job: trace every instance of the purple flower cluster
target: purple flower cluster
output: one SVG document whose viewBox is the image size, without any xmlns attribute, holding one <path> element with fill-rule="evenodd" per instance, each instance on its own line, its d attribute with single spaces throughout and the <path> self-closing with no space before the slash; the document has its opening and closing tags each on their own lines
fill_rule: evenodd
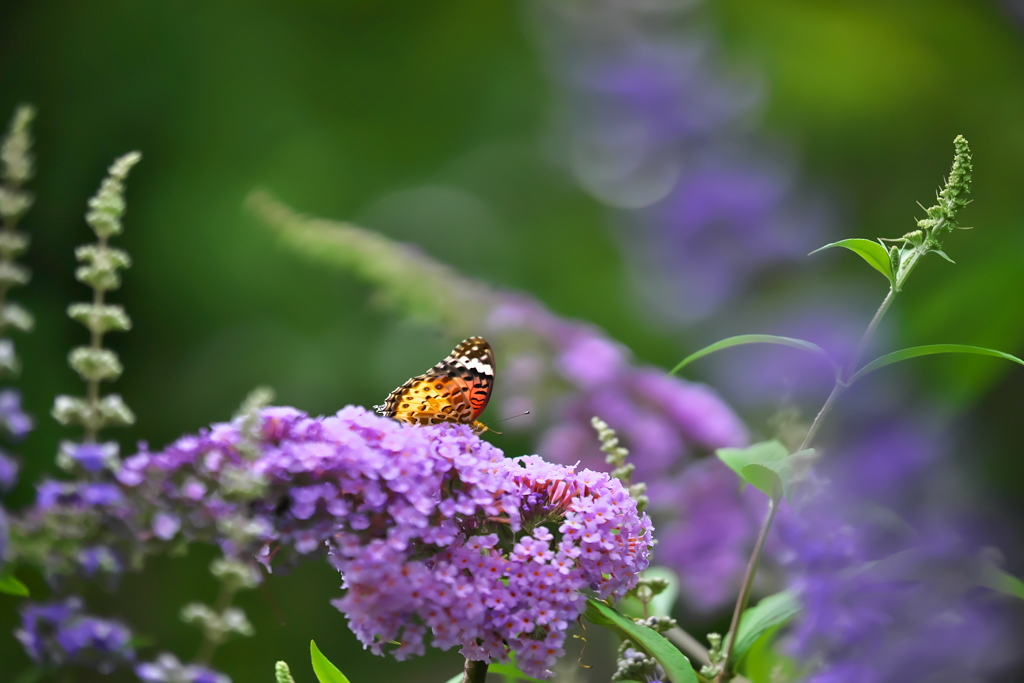
<svg viewBox="0 0 1024 683">
<path fill-rule="evenodd" d="M 476 661 L 505 661 L 513 650 L 519 666 L 529 675 L 543 676 L 561 653 L 568 625 L 581 614 L 585 599 L 578 589 L 589 588 L 603 597 L 620 597 L 636 583 L 638 572 L 647 566 L 648 547 L 652 544 L 650 520 L 637 514 L 635 504 L 619 482 L 602 473 L 549 464 L 535 455 L 507 460 L 461 456 L 447 462 L 432 457 L 423 462 L 458 484 L 437 504 L 435 482 L 402 487 L 390 503 L 381 500 L 378 514 L 394 522 L 384 534 L 353 530 L 338 534 L 331 542 L 334 563 L 343 574 L 348 594 L 333 603 L 348 615 L 350 624 L 362 642 L 378 653 L 385 641 L 400 640 L 395 657 L 422 654 L 425 633 L 431 631 L 433 646 L 445 649 L 460 644 L 463 656 Z M 411 495 L 420 496 L 427 491 L 436 504 L 429 514 L 409 513 Z M 453 448 L 468 437 L 460 435 L 451 440 Z M 440 548 L 424 557 L 424 546 Z"/>
<path fill-rule="evenodd" d="M 841 456 L 828 466 L 827 475 L 797 508 L 781 518 L 778 526 L 780 553 L 803 609 L 786 639 L 790 653 L 812 666 L 810 680 L 816 683 L 883 683 L 912 680 L 985 680 L 1019 657 L 1019 649 L 1010 634 L 1008 604 L 998 594 L 979 585 L 986 561 L 977 539 L 983 537 L 944 503 L 931 497 L 919 498 L 915 489 L 937 489 L 942 469 L 936 444 L 916 439 L 909 430 L 891 427 L 880 431 L 872 441 L 873 451 L 863 451 L 856 460 Z"/>
<path fill-rule="evenodd" d="M 120 623 L 91 616 L 83 613 L 81 600 L 71 598 L 64 601 L 45 604 L 27 604 L 22 610 L 22 627 L 15 633 L 29 655 L 37 663 L 44 666 L 87 665 L 103 673 L 108 673 L 133 659 L 134 653 L 129 643 L 131 635 L 128 629 Z"/>
<path fill-rule="evenodd" d="M 535 456 L 511 459 L 461 425 L 416 427 L 380 417 L 361 408 L 347 407 L 331 418 L 311 418 L 291 408 L 274 408 L 182 438 L 161 452 L 142 452 L 124 460 L 115 483 L 43 484 L 35 513 L 43 520 L 95 517 L 73 561 L 80 570 L 101 565 L 120 567 L 128 559 L 182 540 L 216 542 L 227 557 L 277 567 L 329 548 L 332 562 L 342 573 L 347 594 L 334 603 L 347 614 L 351 628 L 365 645 L 380 654 L 385 641 L 400 640 L 396 658 L 422 653 L 427 629 L 436 648 L 460 645 L 465 657 L 505 661 L 513 650 L 523 671 L 541 676 L 560 653 L 568 626 L 582 611 L 580 588 L 590 588 L 603 597 L 619 597 L 636 583 L 638 572 L 647 566 L 652 526 L 621 485 L 606 474 L 547 463 Z M 135 547 L 117 545 L 127 529 Z M 119 533 L 103 536 L 111 518 Z"/>
<path fill-rule="evenodd" d="M 172 653 L 162 653 L 154 661 L 138 664 L 135 669 L 138 679 L 144 683 L 230 683 L 230 678 L 225 675 L 202 666 L 182 664 Z"/>
<path fill-rule="evenodd" d="M 30 416 L 21 409 L 21 396 L 16 390 L 7 389 L 0 392 L 0 428 L 7 432 L 13 440 L 21 440 L 33 427 L 33 422 Z M 4 451 L 0 449 L 0 497 L 12 489 L 17 481 L 19 467 L 17 462 Z M 9 540 L 9 525 L 4 507 L 0 503 L 0 571 L 7 561 Z"/>
<path fill-rule="evenodd" d="M 514 352 L 497 385 L 498 402 L 507 413 L 530 409 L 547 427 L 541 435 L 538 450 L 561 462 L 600 468 L 604 458 L 589 420 L 596 414 L 614 428 L 631 454 L 630 462 L 636 465 L 634 480 L 648 483 L 649 513 L 667 521 L 659 527 L 659 562 L 668 564 L 679 573 L 686 599 L 694 607 L 707 611 L 724 605 L 735 593 L 759 522 L 751 507 L 751 496 L 741 493 L 732 474 L 707 454 L 718 448 L 744 446 L 747 432 L 733 411 L 710 388 L 666 375 L 664 370 L 635 364 L 627 350 L 590 325 L 556 316 L 531 297 L 503 293 L 482 326 L 489 339 Z M 690 561 L 697 548 L 702 562 Z M 693 496 L 680 495 L 680 491 L 692 491 Z"/>
</svg>

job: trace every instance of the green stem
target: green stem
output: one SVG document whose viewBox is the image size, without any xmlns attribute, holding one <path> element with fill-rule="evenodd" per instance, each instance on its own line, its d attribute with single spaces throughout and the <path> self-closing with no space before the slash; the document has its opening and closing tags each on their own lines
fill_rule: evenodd
<svg viewBox="0 0 1024 683">
<path fill-rule="evenodd" d="M 99 412 L 100 398 L 100 380 L 87 380 L 86 398 L 93 416 L 97 416 Z M 95 443 L 98 436 L 98 429 L 95 423 L 85 426 L 83 441 L 87 443 Z M 105 290 L 98 288 L 93 289 L 93 307 L 99 308 L 105 304 Z M 102 333 L 91 331 L 90 348 L 98 351 L 102 349 Z M 107 238 L 102 236 L 98 238 L 99 249 L 105 249 L 107 242 Z"/>
<path fill-rule="evenodd" d="M 475 661 L 467 659 L 464 666 L 464 673 L 462 683 L 485 683 L 489 664 L 487 662 Z"/>
<path fill-rule="evenodd" d="M 754 548 L 746 569 L 739 597 L 736 603 L 729 631 L 726 637 L 726 649 L 721 664 L 723 669 L 716 679 L 716 683 L 723 683 L 730 678 L 728 668 L 741 621 L 743 612 L 746 608 L 759 561 L 771 526 L 778 508 L 778 504 L 774 499 L 770 499 L 768 512 L 763 522 Z"/>
<path fill-rule="evenodd" d="M 895 285 L 889 291 L 879 306 L 861 338 L 854 353 L 843 369 L 826 401 L 812 423 L 799 449 L 803 450 L 809 447 L 822 424 L 830 412 L 837 398 L 847 387 L 847 381 L 854 373 L 859 362 L 875 333 L 882 319 L 887 313 L 897 294 L 922 256 L 928 252 L 929 246 L 926 241 L 908 253 L 901 262 Z"/>
<path fill-rule="evenodd" d="M 702 665 L 710 664 L 708 650 L 703 646 L 699 640 L 678 626 L 674 626 L 664 633 L 667 638 L 679 647 L 686 655 L 695 660 Z"/>
</svg>

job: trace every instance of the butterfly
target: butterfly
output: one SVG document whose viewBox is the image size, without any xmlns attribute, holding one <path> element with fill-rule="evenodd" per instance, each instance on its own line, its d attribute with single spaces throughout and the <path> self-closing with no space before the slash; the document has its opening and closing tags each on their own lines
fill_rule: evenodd
<svg viewBox="0 0 1024 683">
<path fill-rule="evenodd" d="M 483 434 L 489 427 L 476 420 L 488 403 L 494 383 L 495 363 L 493 352 L 488 342 L 481 337 L 471 337 L 459 343 L 450 354 L 425 373 L 410 379 L 390 393 L 384 404 L 373 407 L 380 415 L 416 425 L 428 425 L 449 422 L 469 425 L 475 434 Z"/>
</svg>

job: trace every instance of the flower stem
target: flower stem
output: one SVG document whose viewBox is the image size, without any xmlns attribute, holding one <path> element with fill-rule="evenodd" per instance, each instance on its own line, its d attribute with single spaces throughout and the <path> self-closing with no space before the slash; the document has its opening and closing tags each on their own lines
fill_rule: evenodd
<svg viewBox="0 0 1024 683">
<path fill-rule="evenodd" d="M 464 669 L 464 674 L 462 679 L 462 683 L 485 683 L 489 664 L 485 662 L 466 659 Z"/>
<path fill-rule="evenodd" d="M 905 256 L 898 271 L 895 285 L 891 288 L 879 306 L 861 338 L 854 353 L 841 371 L 830 394 L 808 430 L 799 450 L 808 448 L 821 425 L 830 412 L 837 398 L 848 386 L 847 381 L 853 375 L 860 360 L 866 350 L 882 319 L 888 311 L 896 296 L 921 257 L 927 253 L 930 245 L 926 243 L 916 247 Z"/>
<path fill-rule="evenodd" d="M 710 661 L 707 648 L 704 647 L 699 640 L 680 627 L 677 626 L 670 629 L 663 634 L 676 645 L 687 655 L 702 665 L 710 664 Z"/>
<path fill-rule="evenodd" d="M 763 522 L 754 548 L 746 569 L 739 597 L 736 603 L 729 631 L 726 638 L 726 649 L 721 663 L 722 667 L 721 673 L 716 677 L 716 683 L 723 683 L 731 678 L 728 668 L 744 610 L 748 602 L 753 581 L 755 577 L 757 568 L 768 534 L 777 511 L 778 505 L 774 499 L 770 499 L 768 512 Z"/>
</svg>

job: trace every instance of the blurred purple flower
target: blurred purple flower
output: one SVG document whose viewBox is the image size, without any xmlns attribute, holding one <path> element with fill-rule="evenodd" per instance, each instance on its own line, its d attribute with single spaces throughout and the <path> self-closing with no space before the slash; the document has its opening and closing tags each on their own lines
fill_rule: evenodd
<svg viewBox="0 0 1024 683">
<path fill-rule="evenodd" d="M 76 598 L 69 598 L 63 601 L 44 604 L 28 604 L 22 608 L 22 626 L 14 633 L 29 655 L 36 663 L 47 666 L 86 665 L 94 668 L 102 673 L 109 673 L 119 666 L 131 662 L 134 658 L 134 653 L 129 643 L 131 635 L 127 628 L 117 622 L 89 616 L 82 611 L 82 602 Z"/>
<path fill-rule="evenodd" d="M 597 199 L 619 210 L 620 236 L 641 285 L 658 314 L 684 320 L 706 317 L 768 270 L 807 253 L 822 232 L 820 210 L 798 197 L 792 168 L 751 131 L 751 115 L 761 99 L 758 89 L 726 73 L 697 3 L 597 1 L 577 5 L 543 2 L 540 27 L 557 82 L 564 88 L 562 129 L 566 142 L 566 155 L 579 184 Z"/>
<path fill-rule="evenodd" d="M 688 466 L 681 475 L 669 483 L 679 501 L 678 512 L 659 528 L 656 556 L 657 563 L 674 568 L 679 574 L 682 588 L 692 608 L 703 611 L 710 611 L 734 599 L 739 588 L 757 527 L 764 512 L 766 498 L 754 489 L 741 490 L 735 474 L 716 458 L 709 458 Z"/>
<path fill-rule="evenodd" d="M 12 458 L 0 451 L 0 494 L 6 493 L 13 487 L 16 482 L 19 469 L 18 463 Z"/>
<path fill-rule="evenodd" d="M 12 389 L 6 389 L 0 392 L 0 426 L 7 430 L 12 437 L 19 440 L 32 430 L 34 425 L 32 418 L 22 410 L 22 400 L 19 392 Z"/>
<path fill-rule="evenodd" d="M 145 683 L 232 683 L 228 676 L 199 665 L 184 665 L 172 653 L 162 653 L 152 662 L 141 663 L 136 666 L 135 672 L 139 680 Z"/>
<path fill-rule="evenodd" d="M 917 680 L 953 681 L 986 679 L 1019 657 L 1009 625 L 1007 608 L 994 593 L 978 585 L 984 566 L 977 532 L 964 533 L 964 524 L 947 505 L 913 496 L 914 488 L 935 487 L 939 467 L 933 456 L 940 451 L 935 443 L 913 438 L 909 431 L 891 428 L 868 440 L 854 458 L 831 455 L 827 472 L 802 503 L 779 520 L 780 553 L 803 608 L 786 640 L 793 655 L 814 666 L 810 681 L 853 683 Z"/>
<path fill-rule="evenodd" d="M 59 447 L 58 463 L 67 470 L 76 465 L 88 472 L 97 472 L 107 468 L 114 469 L 117 462 L 119 449 L 116 442 L 108 442 L 99 444 L 95 443 L 78 443 L 67 441 L 62 441 Z"/>
</svg>

